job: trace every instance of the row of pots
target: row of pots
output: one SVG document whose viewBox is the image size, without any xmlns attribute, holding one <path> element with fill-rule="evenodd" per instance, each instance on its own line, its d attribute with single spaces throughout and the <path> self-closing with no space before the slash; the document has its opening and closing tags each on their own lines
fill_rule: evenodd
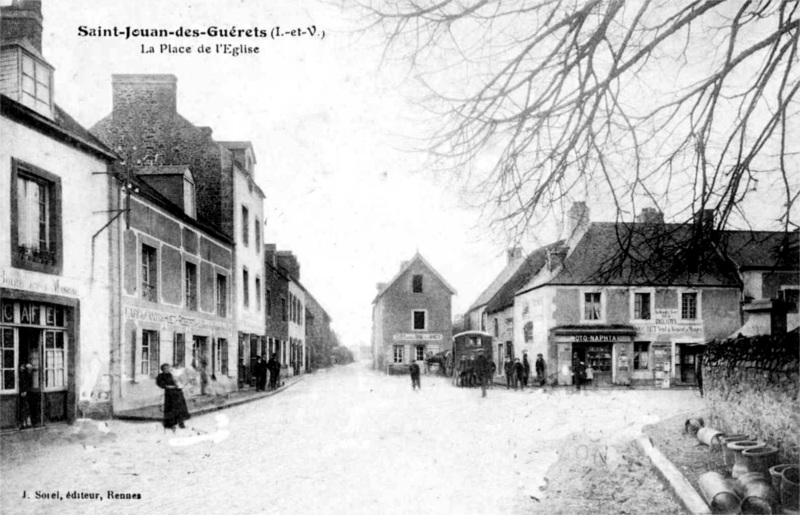
<svg viewBox="0 0 800 515">
<path fill-rule="evenodd" d="M 778 506 L 782 505 L 784 512 L 792 513 L 800 511 L 800 465 L 778 464 L 778 449 L 751 439 L 746 434 L 725 434 L 712 428 L 703 427 L 697 431 L 697 438 L 712 449 L 722 449 L 725 466 L 732 467 L 731 473 L 733 480 L 727 479 L 715 472 L 708 472 L 700 477 L 700 486 L 704 496 L 715 513 L 769 513 L 778 513 Z"/>
</svg>

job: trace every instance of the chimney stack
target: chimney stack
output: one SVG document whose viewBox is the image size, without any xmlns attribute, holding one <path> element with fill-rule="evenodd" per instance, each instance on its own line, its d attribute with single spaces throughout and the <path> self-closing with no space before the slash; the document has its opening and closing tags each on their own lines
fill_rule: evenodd
<svg viewBox="0 0 800 515">
<path fill-rule="evenodd" d="M 640 213 L 636 218 L 636 223 L 653 224 L 664 224 L 664 218 L 663 213 L 655 208 L 651 207 L 647 207 L 642 209 Z"/>
<path fill-rule="evenodd" d="M 523 249 L 520 247 L 514 247 L 507 249 L 507 264 L 510 265 L 519 260 L 523 258 Z"/>
<path fill-rule="evenodd" d="M 300 281 L 300 265 L 296 256 L 290 251 L 276 251 L 278 266 L 282 268 L 294 279 Z"/>
<path fill-rule="evenodd" d="M 175 75 L 169 74 L 112 74 L 113 106 L 112 114 L 117 124 L 134 117 L 140 123 L 166 118 L 170 118 L 177 113 L 177 79 Z"/>
<path fill-rule="evenodd" d="M 567 212 L 567 232 L 564 237 L 568 239 L 582 233 L 589 226 L 589 209 L 587 206 L 585 201 L 575 201 Z"/>
<path fill-rule="evenodd" d="M 383 282 L 378 282 L 376 285 L 378 292 L 382 291 L 386 286 L 387 283 Z"/>
<path fill-rule="evenodd" d="M 562 265 L 568 253 L 568 248 L 564 246 L 560 246 L 547 250 L 547 262 L 548 270 L 552 271 Z"/>
<path fill-rule="evenodd" d="M 41 12 L 41 1 L 35 0 L 15 0 L 11 5 L 0 7 L 0 35 L 3 41 L 9 41 L 17 39 L 27 39 L 41 54 L 42 48 L 42 36 L 43 18 Z"/>
</svg>

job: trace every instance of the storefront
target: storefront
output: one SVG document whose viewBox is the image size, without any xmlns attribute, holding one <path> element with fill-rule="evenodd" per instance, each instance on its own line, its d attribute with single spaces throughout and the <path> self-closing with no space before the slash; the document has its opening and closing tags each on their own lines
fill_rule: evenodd
<svg viewBox="0 0 800 515">
<path fill-rule="evenodd" d="M 635 333 L 633 327 L 620 325 L 598 326 L 559 326 L 551 330 L 551 344 L 555 345 L 555 354 L 557 358 L 558 385 L 573 385 L 575 380 L 572 370 L 572 361 L 576 358 L 592 369 L 593 385 L 599 386 L 620 385 L 629 385 L 631 380 L 633 337 Z"/>
<path fill-rule="evenodd" d="M 27 412 L 34 427 L 54 422 L 71 421 L 75 419 L 76 378 L 75 367 L 78 344 L 77 318 L 78 300 L 47 295 L 25 294 L 0 289 L 0 345 L 2 349 L 2 390 L 0 394 L 0 411 L 2 415 L 2 429 L 12 429 L 19 426 L 21 414 Z"/>
</svg>

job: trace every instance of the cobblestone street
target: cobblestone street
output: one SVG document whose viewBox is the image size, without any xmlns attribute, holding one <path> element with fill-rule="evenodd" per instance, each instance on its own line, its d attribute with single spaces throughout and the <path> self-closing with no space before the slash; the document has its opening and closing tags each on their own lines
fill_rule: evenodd
<svg viewBox="0 0 800 515">
<path fill-rule="evenodd" d="M 629 443 L 644 425 L 700 406 L 696 391 L 642 391 L 598 390 L 579 395 L 565 389 L 517 392 L 495 387 L 484 400 L 477 389 L 456 389 L 441 377 L 422 376 L 422 391 L 413 392 L 407 377 L 383 376 L 359 364 L 318 372 L 280 394 L 218 412 L 191 418 L 185 430 L 167 434 L 159 424 L 110 421 L 107 435 L 92 422 L 2 438 L 2 513 L 11 513 L 377 513 L 623 513 L 646 505 L 652 513 L 676 512 L 676 505 L 641 457 L 632 457 Z M 604 469 L 621 480 L 613 493 L 588 483 L 605 479 Z M 71 492 L 98 494 L 97 500 L 68 500 Z M 142 499 L 109 499 L 109 492 L 140 495 Z M 37 493 L 55 495 L 57 499 L 35 499 Z M 549 469 L 556 475 L 554 483 L 544 479 Z"/>
</svg>

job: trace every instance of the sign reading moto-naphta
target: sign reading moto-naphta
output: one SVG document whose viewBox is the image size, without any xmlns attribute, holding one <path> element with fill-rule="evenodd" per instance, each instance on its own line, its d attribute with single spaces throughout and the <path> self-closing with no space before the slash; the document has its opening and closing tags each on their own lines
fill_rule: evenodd
<svg viewBox="0 0 800 515">
<path fill-rule="evenodd" d="M 581 334 L 579 335 L 574 335 L 572 339 L 576 342 L 619 342 L 619 336 L 614 334 Z"/>
<path fill-rule="evenodd" d="M 410 333 L 398 333 L 393 335 L 393 339 L 396 341 L 436 341 L 443 340 L 443 335 L 439 333 L 424 333 L 420 334 Z"/>
</svg>

